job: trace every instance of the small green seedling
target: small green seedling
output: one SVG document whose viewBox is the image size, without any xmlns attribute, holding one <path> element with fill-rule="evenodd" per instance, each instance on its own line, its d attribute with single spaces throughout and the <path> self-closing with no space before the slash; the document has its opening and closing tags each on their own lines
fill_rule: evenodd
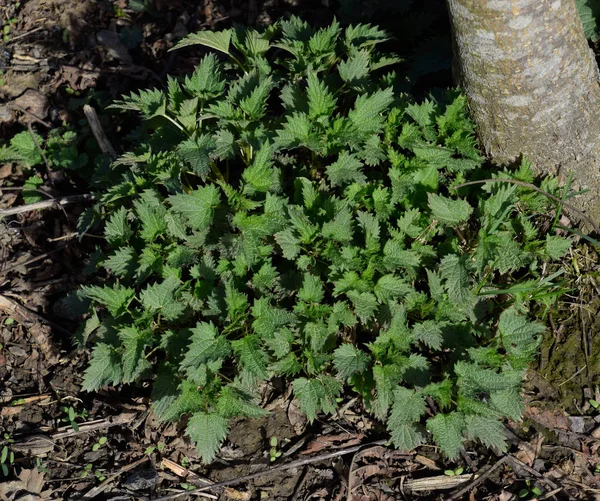
<svg viewBox="0 0 600 501">
<path fill-rule="evenodd" d="M 594 399 L 590 399 L 588 402 L 594 409 L 599 410 L 600 410 L 600 403 Z"/>
<path fill-rule="evenodd" d="M 540 489 L 536 486 L 534 485 L 532 486 L 530 480 L 526 480 L 526 487 L 520 490 L 518 494 L 519 498 L 523 498 L 536 497 L 541 495 L 542 493 Z"/>
<path fill-rule="evenodd" d="M 82 412 L 78 412 L 71 406 L 68 407 L 63 405 L 60 409 L 66 416 L 61 419 L 61 421 L 69 423 L 72 427 L 75 432 L 79 432 L 79 427 L 75 419 L 80 419 L 85 420 L 88 414 L 86 410 L 80 411 Z"/>
<path fill-rule="evenodd" d="M 160 444 L 149 446 L 145 451 L 145 455 L 148 455 L 152 454 L 155 450 L 159 452 L 163 451 L 166 445 L 166 444 L 161 442 Z"/>
<path fill-rule="evenodd" d="M 451 469 L 445 470 L 444 474 L 448 476 L 457 476 L 461 475 L 464 471 L 465 470 L 461 467 L 457 467 L 459 468 L 452 470 Z"/>
<path fill-rule="evenodd" d="M 1 450 L 0 455 L 0 468 L 2 472 L 3 476 L 8 476 L 10 469 L 14 463 L 15 458 L 14 453 L 9 447 L 8 445 L 4 445 Z M 5 434 L 5 438 L 8 436 Z"/>
<path fill-rule="evenodd" d="M 107 437 L 103 436 L 99 438 L 97 442 L 93 444 L 92 449 L 92 451 L 96 452 L 97 451 L 104 445 L 106 444 L 108 440 Z"/>
<path fill-rule="evenodd" d="M 81 478 L 85 478 L 89 475 L 93 474 L 101 483 L 103 481 L 107 478 L 101 472 L 93 469 L 93 464 L 90 463 L 85 466 L 83 471 L 80 473 Z"/>
<path fill-rule="evenodd" d="M 270 438 L 270 449 L 269 453 L 270 457 L 270 461 L 273 462 L 277 460 L 282 454 L 282 452 L 278 450 L 279 441 L 278 441 L 277 437 L 274 436 Z"/>
</svg>

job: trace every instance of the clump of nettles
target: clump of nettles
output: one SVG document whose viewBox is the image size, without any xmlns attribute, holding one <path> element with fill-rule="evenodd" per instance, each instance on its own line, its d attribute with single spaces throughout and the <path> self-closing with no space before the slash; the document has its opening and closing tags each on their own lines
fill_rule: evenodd
<svg viewBox="0 0 600 501">
<path fill-rule="evenodd" d="M 106 284 L 82 288 L 93 305 L 79 342 L 94 344 L 90 365 L 85 374 L 84 390 L 152 379 L 153 410 L 161 420 L 175 420 L 188 415 L 187 431 L 205 462 L 213 459 L 228 431 L 230 417 L 263 415 L 256 389 L 275 376 L 286 377 L 310 422 L 321 413 L 335 413 L 339 399 L 347 390 L 361 395 L 365 410 L 386 423 L 394 445 L 407 450 L 431 439 L 450 457 L 457 456 L 465 440 L 476 439 L 488 446 L 506 448 L 501 418 L 520 419 L 523 407 L 519 393 L 525 368 L 536 351 L 544 326 L 526 319 L 532 300 L 550 301 L 557 288 L 543 273 L 541 263 L 563 256 L 571 242 L 537 226 L 552 209 L 545 196 L 521 186 L 498 182 L 453 189 L 462 181 L 493 176 L 534 181 L 527 165 L 514 172 L 484 172 L 463 97 L 450 91 L 444 100 L 415 103 L 399 91 L 404 78 L 389 69 L 398 59 L 377 49 L 388 35 L 366 24 L 343 29 L 337 24 L 316 31 L 295 17 L 261 32 L 239 29 L 191 34 L 177 47 L 198 44 L 215 50 L 202 59 L 193 74 L 181 80 L 169 78 L 167 90 L 140 91 L 114 104 L 113 108 L 139 111 L 145 121 L 129 138 L 138 145 L 96 176 L 100 202 L 92 211 L 104 221 L 105 253 L 97 259 L 106 272 Z M 542 188 L 559 195 L 556 180 L 545 180 Z"/>
</svg>

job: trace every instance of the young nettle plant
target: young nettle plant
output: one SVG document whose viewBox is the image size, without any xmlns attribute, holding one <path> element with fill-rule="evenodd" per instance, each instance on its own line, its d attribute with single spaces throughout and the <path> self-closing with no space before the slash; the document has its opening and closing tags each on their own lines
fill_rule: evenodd
<svg viewBox="0 0 600 501">
<path fill-rule="evenodd" d="M 309 421 L 336 411 L 338 398 L 348 389 L 361 395 L 365 409 L 387 424 L 394 445 L 408 450 L 432 438 L 450 458 L 457 456 L 465 439 L 478 439 L 486 445 L 506 448 L 500 418 L 520 419 L 523 407 L 519 393 L 525 368 L 537 349 L 543 326 L 526 318 L 532 300 L 548 304 L 561 292 L 542 264 L 565 254 L 571 242 L 554 234 L 548 215 L 554 208 L 544 195 L 520 185 L 498 182 L 455 189 L 464 181 L 489 177 L 534 182 L 527 164 L 514 172 L 484 170 L 463 97 L 455 93 L 417 104 L 398 91 L 404 78 L 387 68 L 399 60 L 377 49 L 388 35 L 368 25 L 314 29 L 295 17 L 260 32 L 243 28 L 189 35 L 177 47 L 197 44 L 211 48 L 192 75 L 180 80 L 168 78 L 168 90 L 139 91 L 114 104 L 113 108 L 139 111 L 145 122 L 129 136 L 137 146 L 114 162 L 104 176 L 106 188 L 98 194 L 99 202 L 83 219 L 104 221 L 105 249 L 96 259 L 106 271 L 105 284 L 83 287 L 83 293 L 94 304 L 78 341 L 93 344 L 92 358 L 84 379 L 84 390 L 153 379 L 153 410 L 164 421 L 188 417 L 187 431 L 205 462 L 211 461 L 226 437 L 231 416 L 264 416 L 256 389 L 275 375 L 287 377 Z M 542 188 L 560 197 L 556 180 L 542 180 Z"/>
</svg>

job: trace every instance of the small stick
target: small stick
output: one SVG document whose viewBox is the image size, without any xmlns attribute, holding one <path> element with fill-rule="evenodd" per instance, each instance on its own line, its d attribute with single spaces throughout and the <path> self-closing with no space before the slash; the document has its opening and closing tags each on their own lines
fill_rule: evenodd
<svg viewBox="0 0 600 501">
<path fill-rule="evenodd" d="M 468 492 L 481 483 L 490 476 L 492 472 L 507 461 L 507 457 L 504 456 L 489 468 L 485 472 L 480 474 L 472 481 L 466 486 L 455 493 L 447 500 L 449 501 L 454 501 L 460 499 Z"/>
<path fill-rule="evenodd" d="M 279 471 L 284 471 L 302 466 L 319 462 L 341 456 L 355 453 L 365 447 L 370 447 L 387 444 L 389 440 L 380 440 L 367 444 L 354 446 L 328 453 L 295 461 L 268 469 L 257 472 L 240 477 L 206 486 L 201 487 L 194 490 L 186 491 L 167 496 L 157 498 L 153 501 L 164 501 L 174 499 L 186 495 L 198 493 L 244 482 L 261 476 Z"/>
<path fill-rule="evenodd" d="M 55 207 L 60 208 L 66 205 L 81 202 L 94 200 L 94 195 L 90 194 L 84 194 L 82 195 L 74 195 L 37 202 L 30 204 L 4 209 L 0 209 L 0 219 L 8 216 L 36 210 L 41 210 Z"/>
<path fill-rule="evenodd" d="M 11 44 L 17 40 L 28 36 L 34 33 L 44 29 L 44 27 L 38 27 L 21 34 L 20 34 L 16 36 L 11 36 L 9 42 L 8 40 L 8 44 Z"/>
<path fill-rule="evenodd" d="M 93 488 L 85 494 L 83 495 L 82 499 L 87 500 L 92 499 L 97 496 L 103 492 L 107 489 L 109 484 L 119 476 L 124 473 L 133 469 L 139 465 L 149 460 L 149 457 L 145 456 L 130 464 L 126 465 L 116 472 L 108 477 L 99 485 Z"/>
<path fill-rule="evenodd" d="M 486 179 L 462 183 L 453 187 L 454 189 L 458 189 L 467 186 L 479 184 L 484 184 L 490 182 L 505 182 L 528 188 L 546 196 L 556 202 L 563 205 L 584 219 L 589 223 L 596 233 L 600 233 L 600 228 L 584 213 L 569 203 L 545 191 L 530 183 L 512 179 L 498 178 L 494 179 Z"/>
<path fill-rule="evenodd" d="M 17 263 L 4 269 L 0 267 L 0 274 L 4 275 L 13 270 L 20 267 L 25 266 L 44 259 L 49 256 L 55 254 L 55 253 L 65 249 L 66 245 L 53 250 L 27 260 L 25 262 Z"/>
<path fill-rule="evenodd" d="M 110 155 L 112 159 L 117 158 L 117 154 L 105 133 L 101 125 L 97 114 L 94 108 L 87 104 L 83 106 L 84 113 L 99 146 L 103 153 L 106 153 Z"/>
<path fill-rule="evenodd" d="M 34 120 L 47 128 L 52 128 L 52 125 L 42 119 L 36 115 L 19 105 L 13 102 L 14 103 L 10 103 L 10 105 L 11 109 L 13 107 L 18 110 L 26 114 L 32 118 Z"/>
</svg>

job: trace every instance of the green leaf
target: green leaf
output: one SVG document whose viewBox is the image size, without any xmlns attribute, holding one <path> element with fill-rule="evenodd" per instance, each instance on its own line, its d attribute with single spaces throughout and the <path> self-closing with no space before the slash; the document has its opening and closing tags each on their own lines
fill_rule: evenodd
<svg viewBox="0 0 600 501">
<path fill-rule="evenodd" d="M 267 370 L 268 358 L 265 352 L 260 349 L 260 338 L 255 335 L 246 335 L 241 339 L 232 342 L 232 346 L 235 353 L 239 358 L 243 367 L 256 377 L 262 380 L 266 380 L 268 376 Z"/>
<path fill-rule="evenodd" d="M 218 188 L 212 185 L 207 185 L 196 189 L 189 194 L 181 194 L 173 195 L 168 198 L 173 210 L 186 218 L 191 228 L 197 230 L 205 230 L 212 222 L 214 214 L 214 210 L 219 204 L 221 200 Z"/>
<path fill-rule="evenodd" d="M 370 360 L 369 356 L 367 354 L 351 344 L 343 344 L 334 351 L 333 356 L 333 362 L 338 374 L 338 376 L 341 380 L 345 380 L 355 374 L 360 374 L 368 368 Z"/>
<path fill-rule="evenodd" d="M 174 50 L 193 45 L 202 45 L 224 53 L 229 55 L 229 50 L 231 39 L 232 31 L 229 29 L 221 31 L 203 31 L 196 33 L 190 34 L 181 40 L 170 50 Z"/>
<path fill-rule="evenodd" d="M 540 334 L 547 330 L 542 324 L 528 321 L 525 315 L 520 314 L 515 307 L 510 307 L 500 315 L 498 327 L 498 333 L 505 350 L 511 356 L 526 363 L 536 354 L 541 340 Z"/>
<path fill-rule="evenodd" d="M 414 339 L 421 342 L 433 350 L 441 350 L 443 339 L 440 323 L 432 320 L 427 320 L 414 324 L 412 331 L 412 335 Z"/>
<path fill-rule="evenodd" d="M 351 85 L 358 85 L 368 76 L 369 71 L 370 56 L 368 50 L 355 51 L 347 60 L 341 62 L 338 67 L 339 74 L 343 81 Z"/>
<path fill-rule="evenodd" d="M 133 233 L 128 220 L 128 213 L 126 207 L 121 207 L 109 217 L 105 227 L 105 237 L 108 243 L 112 245 L 119 245 L 128 242 Z"/>
<path fill-rule="evenodd" d="M 388 426 L 388 430 L 391 435 L 391 439 L 395 447 L 400 451 L 404 451 L 409 452 L 425 442 L 425 437 L 415 424 L 403 423 L 402 422 L 393 426 Z"/>
<path fill-rule="evenodd" d="M 298 291 L 298 298 L 305 302 L 310 303 L 310 302 L 319 303 L 321 302 L 324 296 L 324 292 L 323 285 L 319 277 L 308 273 L 304 275 L 303 287 Z"/>
<path fill-rule="evenodd" d="M 204 182 L 211 171 L 211 161 L 210 157 L 215 148 L 214 142 L 212 138 L 205 133 L 195 138 L 190 138 L 180 143 L 177 147 L 177 152 L 180 158 L 191 166 L 193 171 L 200 176 Z"/>
<path fill-rule="evenodd" d="M 324 223 L 321 232 L 323 237 L 342 243 L 349 243 L 353 237 L 353 224 L 352 215 L 346 206 L 339 211 L 331 221 Z"/>
<path fill-rule="evenodd" d="M 136 255 L 134 249 L 130 247 L 121 247 L 114 252 L 109 258 L 104 261 L 103 266 L 113 274 L 119 277 L 124 277 L 134 274 L 136 262 Z"/>
<path fill-rule="evenodd" d="M 115 285 L 111 287 L 106 286 L 102 287 L 96 286 L 82 286 L 81 289 L 85 297 L 89 298 L 106 307 L 111 315 L 116 318 L 121 316 L 126 313 L 129 304 L 136 292 L 133 289 L 119 285 Z"/>
<path fill-rule="evenodd" d="M 220 65 L 214 54 L 207 54 L 200 62 L 191 76 L 192 77 L 185 77 L 185 87 L 189 94 L 204 101 L 217 97 L 225 91 L 226 82 L 222 77 Z"/>
<path fill-rule="evenodd" d="M 439 414 L 427 420 L 427 426 L 437 444 L 439 445 L 443 453 L 450 459 L 454 459 L 458 457 L 464 440 L 463 433 L 466 429 L 465 418 L 463 414 L 457 412 L 453 412 L 448 414 Z"/>
<path fill-rule="evenodd" d="M 470 287 L 470 280 L 466 265 L 467 256 L 459 256 L 452 254 L 443 258 L 440 264 L 439 269 L 441 276 L 446 282 L 446 287 L 450 301 L 455 305 L 463 307 L 472 303 L 473 294 Z"/>
<path fill-rule="evenodd" d="M 140 295 L 140 299 L 143 306 L 146 310 L 154 314 L 159 314 L 167 321 L 174 321 L 181 317 L 185 311 L 186 307 L 184 303 L 178 300 L 178 291 L 181 286 L 180 282 L 175 276 L 170 276 L 159 284 L 149 285 Z"/>
<path fill-rule="evenodd" d="M 41 201 L 45 198 L 43 196 L 38 190 L 38 188 L 43 185 L 44 181 L 40 177 L 36 175 L 37 176 L 31 176 L 25 180 L 23 186 L 22 197 L 26 204 L 29 204 Z"/>
<path fill-rule="evenodd" d="M 123 344 L 122 365 L 123 374 L 122 379 L 124 384 L 133 382 L 141 375 L 152 367 L 149 361 L 145 358 L 144 353 L 145 348 L 150 345 L 152 338 L 151 332 L 139 330 L 137 327 L 129 326 L 119 330 L 118 335 L 120 340 Z"/>
<path fill-rule="evenodd" d="M 205 464 L 212 462 L 218 451 L 221 443 L 227 436 L 229 429 L 228 420 L 215 413 L 208 414 L 197 412 L 190 419 L 186 429 L 186 433 L 196 445 L 196 449 L 200 457 Z"/>
<path fill-rule="evenodd" d="M 547 235 L 545 245 L 545 251 L 548 256 L 552 259 L 558 260 L 565 256 L 571 247 L 572 241 L 568 239 L 561 237 L 553 235 Z"/>
<path fill-rule="evenodd" d="M 506 452 L 507 448 L 506 435 L 504 428 L 501 422 L 496 419 L 482 416 L 472 415 L 467 415 L 465 420 L 467 436 L 471 439 L 480 441 L 485 447 L 493 447 L 502 452 Z"/>
<path fill-rule="evenodd" d="M 309 71 L 307 78 L 307 90 L 309 113 L 309 119 L 315 119 L 323 116 L 330 117 L 334 110 L 336 105 L 336 100 L 333 94 L 328 89 L 324 82 L 320 81 L 315 73 Z"/>
<path fill-rule="evenodd" d="M 134 202 L 134 206 L 138 217 L 142 224 L 142 228 L 141 235 L 144 240 L 148 242 L 153 242 L 159 236 L 165 233 L 167 227 L 165 219 L 166 210 L 159 199 L 155 192 L 147 190 L 141 194 L 141 199 Z"/>
<path fill-rule="evenodd" d="M 433 217 L 445 224 L 453 225 L 457 225 L 468 220 L 473 210 L 473 209 L 465 200 L 453 200 L 440 195 L 429 193 L 428 196 L 428 204 L 433 214 Z"/>
<path fill-rule="evenodd" d="M 278 169 L 273 168 L 272 156 L 273 154 L 273 148 L 268 144 L 264 144 L 256 153 L 251 165 L 242 172 L 242 179 L 253 189 L 249 192 L 277 192 L 280 188 L 280 173 Z"/>
<path fill-rule="evenodd" d="M 394 401 L 388 424 L 388 429 L 393 429 L 394 426 L 401 423 L 408 424 L 418 422 L 426 410 L 426 404 L 422 395 L 414 390 L 402 387 L 397 387 L 394 391 Z"/>
<path fill-rule="evenodd" d="M 385 303 L 404 297 L 409 292 L 414 288 L 404 280 L 391 274 L 381 276 L 376 285 L 375 284 L 374 292 L 378 300 Z"/>
<path fill-rule="evenodd" d="M 357 315 L 363 324 L 367 324 L 373 317 L 378 308 L 377 299 L 372 293 L 365 292 L 361 293 L 354 291 L 349 291 L 347 295 L 354 307 Z"/>
<path fill-rule="evenodd" d="M 249 393 L 231 384 L 223 387 L 218 399 L 217 406 L 218 413 L 222 416 L 228 418 L 242 416 L 253 418 L 259 418 L 269 415 L 268 411 L 264 410 L 255 402 L 255 398 Z"/>
<path fill-rule="evenodd" d="M 200 322 L 195 328 L 191 329 L 192 335 L 190 339 L 190 344 L 181 364 L 181 368 L 188 373 L 194 371 L 197 367 L 210 361 L 219 360 L 229 356 L 231 349 L 230 345 L 226 338 L 219 334 L 213 323 Z"/>
<path fill-rule="evenodd" d="M 325 375 L 320 378 L 309 379 L 303 378 L 299 378 L 293 381 L 292 384 L 295 396 L 299 399 L 300 408 L 307 416 L 308 420 L 312 423 L 316 418 L 319 411 L 330 413 L 334 412 L 336 408 L 335 399 L 339 394 L 340 388 L 340 383 L 333 378 Z"/>
<path fill-rule="evenodd" d="M 28 166 L 32 167 L 43 163 L 43 158 L 41 153 L 28 130 L 13 135 L 10 142 L 11 146 L 11 150 L 15 153 L 19 160 L 27 164 Z M 39 134 L 34 133 L 35 140 L 40 147 L 45 143 Z"/>
<path fill-rule="evenodd" d="M 245 112 L 249 119 L 254 120 L 259 120 L 264 117 L 266 110 L 267 102 L 272 85 L 272 80 L 271 77 L 265 79 L 259 84 L 256 87 L 250 94 L 250 95 L 244 98 L 240 102 L 240 109 Z"/>
<path fill-rule="evenodd" d="M 326 168 L 326 173 L 332 186 L 342 186 L 346 184 L 355 183 L 364 184 L 366 181 L 366 177 L 361 171 L 363 164 L 357 159 L 355 155 L 351 154 L 346 151 L 342 151 L 338 156 L 338 160 Z"/>
<path fill-rule="evenodd" d="M 275 234 L 275 239 L 281 248 L 282 249 L 283 257 L 289 260 L 294 260 L 299 254 L 301 249 L 300 244 L 300 240 L 296 237 L 293 229 L 289 228 Z"/>
<path fill-rule="evenodd" d="M 377 394 L 377 398 L 373 404 L 373 409 L 376 415 L 380 419 L 385 420 L 389 409 L 393 402 L 394 396 L 394 390 L 397 386 L 398 381 L 400 380 L 401 374 L 398 366 L 394 365 L 373 365 L 373 375 Z"/>
<path fill-rule="evenodd" d="M 84 391 L 95 391 L 104 386 L 110 385 L 115 386 L 121 383 L 123 376 L 121 365 L 121 358 L 114 347 L 105 343 L 97 343 L 92 352 L 92 356 L 89 365 L 84 374 L 82 389 Z"/>
<path fill-rule="evenodd" d="M 392 104 L 394 97 L 394 93 L 392 88 L 388 88 L 383 90 L 379 90 L 370 95 L 363 94 L 357 98 L 353 109 L 348 113 L 348 117 L 356 129 L 361 132 L 370 133 L 376 132 L 383 127 L 383 118 L 382 113 Z"/>
</svg>

